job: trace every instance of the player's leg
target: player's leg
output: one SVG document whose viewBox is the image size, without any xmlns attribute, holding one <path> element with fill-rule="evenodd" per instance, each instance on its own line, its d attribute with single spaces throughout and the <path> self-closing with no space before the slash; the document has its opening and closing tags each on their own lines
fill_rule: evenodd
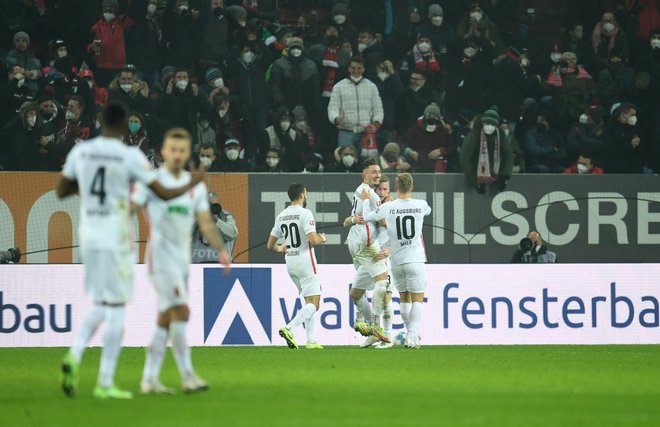
<svg viewBox="0 0 660 427">
<path fill-rule="evenodd" d="M 382 319 L 382 324 L 385 336 L 387 336 L 390 342 L 380 342 L 376 348 L 379 349 L 387 349 L 393 347 L 392 338 L 393 312 L 392 300 L 393 278 L 391 270 L 388 275 L 388 284 L 386 289 L 385 298 L 385 305 L 383 310 Z"/>
<path fill-rule="evenodd" d="M 305 296 L 305 301 L 307 305 L 311 304 L 315 306 L 316 310 L 308 319 L 304 321 L 307 338 L 306 349 L 323 349 L 316 339 L 314 331 L 315 331 L 315 322 L 316 324 L 315 313 L 319 310 L 320 302 L 320 294 L 318 295 Z"/>
<path fill-rule="evenodd" d="M 187 304 L 182 304 L 171 308 L 169 312 L 171 321 L 169 331 L 172 341 L 172 350 L 178 370 L 182 380 L 183 391 L 186 393 L 208 390 L 208 384 L 199 378 L 195 372 L 192 364 L 191 351 L 187 341 L 187 329 L 190 312 L 189 308 Z"/>
<path fill-rule="evenodd" d="M 412 348 L 420 348 L 418 332 L 423 318 L 423 303 L 426 284 L 425 275 L 425 265 L 422 263 L 411 263 L 406 265 L 407 275 L 410 280 L 409 290 L 412 303 L 409 318 L 409 333 L 407 339 L 407 344 Z"/>
<path fill-rule="evenodd" d="M 370 326 L 371 328 L 372 335 L 376 336 L 380 341 L 389 342 L 389 338 L 385 335 L 384 331 L 380 325 L 380 319 L 383 313 L 385 304 L 386 292 L 388 281 L 388 266 L 386 260 L 380 260 L 371 263 L 368 268 L 374 284 L 374 292 L 372 296 L 372 321 Z"/>
<path fill-rule="evenodd" d="M 362 264 L 357 268 L 356 272 L 349 295 L 356 308 L 357 314 L 356 318 L 367 319 L 371 319 L 372 317 L 371 306 L 365 295 L 367 290 L 373 290 L 373 282 L 367 269 Z M 369 336 L 371 333 L 369 325 L 365 322 L 356 320 L 354 324 L 354 329 L 364 336 Z"/>
<path fill-rule="evenodd" d="M 166 351 L 167 342 L 169 333 L 170 317 L 169 311 L 164 312 L 159 312 L 156 324 L 150 344 L 146 349 L 146 356 L 140 388 L 143 394 L 172 394 L 174 390 L 165 386 L 161 383 L 159 378 Z"/>
</svg>

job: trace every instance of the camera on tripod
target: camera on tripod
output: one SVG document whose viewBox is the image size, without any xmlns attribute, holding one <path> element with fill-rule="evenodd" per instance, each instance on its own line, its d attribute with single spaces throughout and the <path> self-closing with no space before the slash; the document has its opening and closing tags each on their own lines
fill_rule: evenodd
<svg viewBox="0 0 660 427">
<path fill-rule="evenodd" d="M 21 257 L 21 250 L 17 247 L 7 249 L 6 251 L 0 251 L 0 264 L 14 263 L 18 263 Z"/>
</svg>

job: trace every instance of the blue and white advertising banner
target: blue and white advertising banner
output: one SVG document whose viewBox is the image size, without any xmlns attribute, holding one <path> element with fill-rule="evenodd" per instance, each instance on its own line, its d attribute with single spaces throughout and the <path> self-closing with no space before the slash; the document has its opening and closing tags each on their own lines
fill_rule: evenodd
<svg viewBox="0 0 660 427">
<path fill-rule="evenodd" d="M 458 265 L 426 265 L 427 287 L 423 322 L 420 331 L 423 345 L 551 344 L 659 344 L 660 264 L 634 264 Z M 189 342 L 195 346 L 246 345 L 284 345 L 277 330 L 289 321 L 303 305 L 295 287 L 289 278 L 284 264 L 244 264 L 235 266 L 226 277 L 219 266 L 191 265 L 189 284 L 189 301 L 192 313 L 189 328 Z M 79 265 L 2 265 L 0 269 L 0 347 L 36 347 L 69 346 L 90 304 L 83 291 L 84 266 Z M 351 328 L 356 313 L 348 295 L 354 272 L 353 265 L 318 265 L 323 295 L 316 328 L 317 340 L 324 345 L 356 345 L 364 340 Z M 133 300 L 127 308 L 125 346 L 145 346 L 149 341 L 156 319 L 156 297 L 143 264 L 135 267 L 135 288 Z M 398 295 L 395 291 L 393 298 L 394 310 L 394 335 L 404 329 L 399 313 Z M 302 327 L 295 331 L 298 343 L 305 343 L 305 333 Z M 90 344 L 96 346 L 101 344 L 103 334 L 97 334 Z"/>
</svg>

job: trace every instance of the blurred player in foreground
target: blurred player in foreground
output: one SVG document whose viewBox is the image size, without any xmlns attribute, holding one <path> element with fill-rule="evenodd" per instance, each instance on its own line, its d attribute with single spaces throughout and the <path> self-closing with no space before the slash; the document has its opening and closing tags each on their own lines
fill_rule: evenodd
<svg viewBox="0 0 660 427">
<path fill-rule="evenodd" d="M 186 339 L 186 330 L 190 313 L 188 302 L 188 276 L 191 259 L 191 232 L 196 221 L 203 236 L 219 255 L 218 261 L 229 271 L 231 261 L 211 217 L 206 185 L 201 181 L 187 193 L 171 200 L 163 201 L 144 185 L 138 184 L 131 197 L 133 204 L 143 207 L 150 229 L 150 234 L 146 256 L 150 278 L 158 297 L 158 315 L 156 328 L 148 349 L 140 389 L 143 394 L 170 394 L 174 391 L 160 382 L 159 377 L 165 354 L 168 337 L 172 338 L 172 350 L 181 378 L 183 391 L 187 393 L 209 389 L 207 383 L 198 377 L 193 368 L 190 349 Z M 156 172 L 157 180 L 163 187 L 172 188 L 187 185 L 191 180 L 191 174 L 183 169 L 191 154 L 191 136 L 185 129 L 175 128 L 166 132 L 161 152 L 164 163 Z"/>
<path fill-rule="evenodd" d="M 303 185 L 295 183 L 289 186 L 288 193 L 291 204 L 278 215 L 266 246 L 271 251 L 285 254 L 288 274 L 305 300 L 305 305 L 287 325 L 280 328 L 279 333 L 285 340 L 290 348 L 297 350 L 298 346 L 294 339 L 293 330 L 304 322 L 307 336 L 306 349 L 320 349 L 324 348 L 316 341 L 314 334 L 315 314 L 319 309 L 321 290 L 320 278 L 317 273 L 317 263 L 315 255 L 314 246 L 322 244 L 327 240 L 325 234 L 316 232 L 316 227 L 312 212 L 306 208 L 307 191 Z M 285 241 L 281 244 L 276 244 L 281 237 Z"/>
<path fill-rule="evenodd" d="M 424 217 L 430 214 L 431 210 L 426 201 L 412 198 L 413 180 L 411 174 L 403 173 L 396 176 L 396 190 L 398 194 L 398 199 L 387 204 L 374 212 L 366 201 L 371 200 L 371 194 L 366 189 L 362 191 L 361 198 L 365 201 L 363 214 L 356 219 L 357 224 L 372 221 L 386 220 L 392 250 L 390 257 L 395 284 L 400 294 L 401 306 L 400 310 L 407 330 L 406 340 L 404 346 L 410 348 L 419 348 L 420 344 L 418 336 L 418 332 L 423 316 L 423 301 L 426 284 L 425 269 L 426 256 L 422 233 Z M 407 304 L 411 304 L 409 312 Z"/>
<path fill-rule="evenodd" d="M 67 157 L 57 191 L 58 197 L 63 198 L 79 191 L 81 216 L 78 232 L 82 259 L 85 266 L 85 289 L 93 304 L 83 321 L 75 336 L 73 345 L 63 359 L 61 381 L 62 389 L 67 396 L 74 397 L 77 391 L 80 363 L 86 346 L 100 324 L 105 322 L 103 345 L 97 384 L 93 392 L 94 397 L 102 399 L 132 399 L 132 393 L 120 389 L 114 385 L 114 375 L 120 351 L 124 326 L 125 306 L 131 299 L 133 288 L 133 258 L 130 225 L 129 192 L 131 182 L 139 182 L 147 186 L 160 198 L 171 199 L 185 193 L 203 179 L 203 171 L 194 171 L 189 182 L 176 188 L 166 188 L 156 181 L 155 173 L 150 169 L 148 161 L 139 149 L 126 147 L 122 142 L 127 125 L 127 114 L 124 108 L 117 104 L 109 104 L 103 110 L 101 136 L 78 144 L 71 151 Z"/>
</svg>

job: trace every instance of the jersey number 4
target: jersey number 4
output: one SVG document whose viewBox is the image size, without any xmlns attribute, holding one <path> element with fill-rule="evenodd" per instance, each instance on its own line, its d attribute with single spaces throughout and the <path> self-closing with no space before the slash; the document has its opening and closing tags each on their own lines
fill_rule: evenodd
<svg viewBox="0 0 660 427">
<path fill-rule="evenodd" d="M 301 239 L 298 226 L 296 223 L 292 223 L 287 226 L 287 224 L 282 224 L 281 227 L 282 232 L 284 235 L 285 241 L 291 235 L 290 244 L 291 248 L 296 248 L 300 247 L 301 243 Z"/>
<path fill-rule="evenodd" d="M 397 240 L 409 240 L 413 238 L 415 234 L 415 222 L 413 216 L 406 215 L 402 217 L 400 216 L 396 216 L 396 222 Z"/>
<path fill-rule="evenodd" d="M 105 184 L 105 167 L 99 167 L 96 172 L 92 181 L 90 192 L 90 194 L 99 198 L 99 202 L 102 206 L 106 197 L 105 187 L 104 182 Z"/>
</svg>

